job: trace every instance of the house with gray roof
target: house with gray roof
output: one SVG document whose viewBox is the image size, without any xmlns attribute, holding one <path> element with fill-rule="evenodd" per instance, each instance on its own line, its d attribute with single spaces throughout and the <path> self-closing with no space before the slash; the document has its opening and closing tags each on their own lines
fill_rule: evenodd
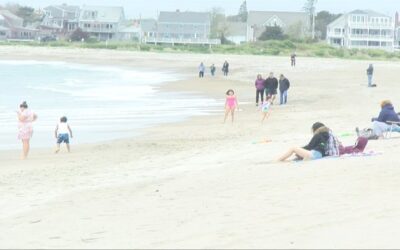
<svg viewBox="0 0 400 250">
<path fill-rule="evenodd" d="M 261 34 L 265 31 L 266 27 L 279 26 L 286 33 L 290 32 L 295 29 L 298 36 L 303 37 L 309 35 L 310 27 L 310 19 L 309 15 L 305 12 L 292 12 L 270 11 L 249 11 L 247 25 L 247 41 L 250 42 L 257 41 Z"/>
<path fill-rule="evenodd" d="M 14 14 L 10 11 L 5 9 L 0 9 L 0 39 L 15 40 L 35 40 L 39 30 L 32 28 L 23 26 L 24 20 Z"/>
<path fill-rule="evenodd" d="M 211 20 L 210 13 L 202 12 L 194 12 L 188 11 L 182 12 L 178 10 L 173 12 L 165 11 L 160 12 L 157 23 L 157 30 L 155 39 L 146 39 L 146 42 L 165 43 L 176 43 L 209 44 L 217 44 L 221 41 L 217 39 L 210 39 L 211 25 Z"/>
<path fill-rule="evenodd" d="M 351 48 L 362 49 L 382 49 L 392 51 L 394 47 L 395 37 L 395 23 L 393 17 L 370 10 L 356 10 L 343 15 L 328 25 L 327 30 L 327 43 L 333 46 L 353 49 Z"/>
<path fill-rule="evenodd" d="M 90 33 L 91 36 L 95 37 L 99 40 L 111 40 L 118 39 L 118 34 L 120 30 L 124 23 L 125 19 L 124 11 L 123 7 L 117 7 L 95 6 L 83 6 L 81 9 L 79 19 L 79 27 L 85 32 Z"/>
<path fill-rule="evenodd" d="M 72 32 L 78 28 L 78 22 L 80 14 L 80 10 L 79 6 L 74 6 L 64 4 L 60 5 L 53 5 L 43 8 L 44 16 L 40 26 L 41 31 L 47 31 L 54 34 L 61 35 L 65 35 Z"/>
</svg>

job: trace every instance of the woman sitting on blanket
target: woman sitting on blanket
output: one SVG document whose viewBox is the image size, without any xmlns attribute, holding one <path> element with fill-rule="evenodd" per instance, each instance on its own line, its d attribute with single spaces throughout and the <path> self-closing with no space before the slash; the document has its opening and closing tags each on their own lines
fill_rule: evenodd
<svg viewBox="0 0 400 250">
<path fill-rule="evenodd" d="M 400 125 L 395 125 L 400 123 L 400 117 L 395 111 L 393 104 L 388 100 L 386 100 L 381 103 L 381 111 L 378 118 L 374 118 L 372 119 L 373 125 L 373 129 L 374 135 L 375 135 L 380 139 L 382 139 L 385 132 L 389 131 L 391 128 L 393 132 L 400 132 Z M 392 123 L 396 123 L 395 124 L 392 127 Z"/>
<path fill-rule="evenodd" d="M 296 155 L 301 159 L 308 160 L 315 160 L 320 159 L 326 156 L 326 149 L 330 136 L 329 129 L 319 122 L 316 122 L 312 127 L 313 136 L 311 140 L 308 145 L 302 148 L 298 147 L 293 147 L 285 154 L 278 160 L 283 162 L 290 158 L 291 156 Z"/>
</svg>

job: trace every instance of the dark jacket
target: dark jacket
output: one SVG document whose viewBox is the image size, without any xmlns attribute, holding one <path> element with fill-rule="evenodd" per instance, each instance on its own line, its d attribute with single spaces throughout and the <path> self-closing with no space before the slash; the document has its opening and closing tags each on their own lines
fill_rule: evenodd
<svg viewBox="0 0 400 250">
<path fill-rule="evenodd" d="M 322 156 L 326 156 L 326 148 L 330 137 L 329 130 L 327 127 L 320 127 L 315 133 L 313 137 L 307 146 L 306 146 L 303 148 L 310 151 L 313 150 L 320 152 L 322 155 Z"/>
<path fill-rule="evenodd" d="M 374 72 L 374 68 L 373 67 L 369 67 L 367 70 L 367 75 L 373 75 Z"/>
<path fill-rule="evenodd" d="M 288 90 L 289 90 L 290 87 L 290 83 L 288 79 L 286 78 L 285 78 L 279 81 L 279 88 L 280 92 L 284 92 Z"/>
<path fill-rule="evenodd" d="M 269 90 L 273 90 L 276 91 L 278 88 L 278 82 L 277 78 L 273 77 L 273 78 L 268 77 L 265 81 L 265 88 Z"/>
<path fill-rule="evenodd" d="M 399 116 L 395 111 L 393 105 L 389 104 L 387 104 L 387 105 L 383 107 L 380 113 L 378 118 L 374 118 L 371 120 L 385 123 L 390 124 L 389 121 L 396 122 L 400 122 L 400 120 Z"/>
</svg>

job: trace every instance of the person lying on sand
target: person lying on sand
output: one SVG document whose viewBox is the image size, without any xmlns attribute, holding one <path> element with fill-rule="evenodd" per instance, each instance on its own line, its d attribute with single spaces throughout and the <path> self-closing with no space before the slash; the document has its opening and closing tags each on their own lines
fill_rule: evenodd
<svg viewBox="0 0 400 250">
<path fill-rule="evenodd" d="M 278 161 L 283 162 L 291 157 L 296 155 L 300 158 L 306 160 L 315 160 L 320 159 L 326 156 L 326 149 L 330 135 L 329 130 L 324 124 L 318 122 L 313 124 L 312 128 L 313 136 L 311 140 L 308 145 L 302 148 L 300 147 L 294 147 L 290 148 L 288 152 L 283 155 Z"/>
</svg>

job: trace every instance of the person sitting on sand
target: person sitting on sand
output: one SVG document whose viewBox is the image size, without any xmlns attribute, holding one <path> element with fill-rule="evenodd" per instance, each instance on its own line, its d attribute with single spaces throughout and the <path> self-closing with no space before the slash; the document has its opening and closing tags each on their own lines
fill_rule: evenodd
<svg viewBox="0 0 400 250">
<path fill-rule="evenodd" d="M 28 105 L 25 101 L 20 105 L 20 109 L 21 110 L 17 111 L 18 123 L 18 128 L 19 130 L 18 135 L 18 139 L 22 141 L 23 147 L 23 152 L 22 159 L 25 160 L 27 159 L 30 149 L 30 139 L 32 138 L 33 134 L 33 124 L 37 119 L 37 115 L 33 112 L 28 109 Z"/>
<path fill-rule="evenodd" d="M 390 100 L 386 100 L 381 102 L 381 111 L 378 117 L 379 118 L 374 118 L 372 119 L 373 125 L 373 131 L 376 136 L 380 139 L 382 139 L 385 132 L 389 131 L 391 128 L 393 132 L 399 132 L 400 134 L 400 126 L 392 123 L 400 123 L 400 119 L 398 114 L 396 113 L 393 105 L 391 101 Z"/>
<path fill-rule="evenodd" d="M 61 144 L 65 142 L 68 152 L 70 152 L 70 137 L 73 138 L 72 130 L 67 122 L 68 121 L 67 117 L 63 117 L 59 119 L 61 120 L 60 121 L 56 127 L 55 134 L 55 136 L 57 140 L 57 147 L 55 153 L 59 153 Z"/>
<path fill-rule="evenodd" d="M 292 156 L 296 156 L 301 159 L 308 160 L 315 160 L 320 159 L 326 156 L 326 149 L 330 134 L 329 133 L 329 129 L 319 122 L 313 124 L 312 128 L 313 136 L 311 140 L 308 145 L 302 148 L 298 147 L 292 147 L 289 151 L 279 158 L 279 161 L 284 162 Z"/>
<path fill-rule="evenodd" d="M 225 115 L 224 122 L 225 123 L 229 115 L 231 113 L 232 123 L 234 122 L 234 117 L 235 111 L 238 107 L 238 102 L 234 90 L 229 89 L 226 93 L 225 111 Z"/>
</svg>

